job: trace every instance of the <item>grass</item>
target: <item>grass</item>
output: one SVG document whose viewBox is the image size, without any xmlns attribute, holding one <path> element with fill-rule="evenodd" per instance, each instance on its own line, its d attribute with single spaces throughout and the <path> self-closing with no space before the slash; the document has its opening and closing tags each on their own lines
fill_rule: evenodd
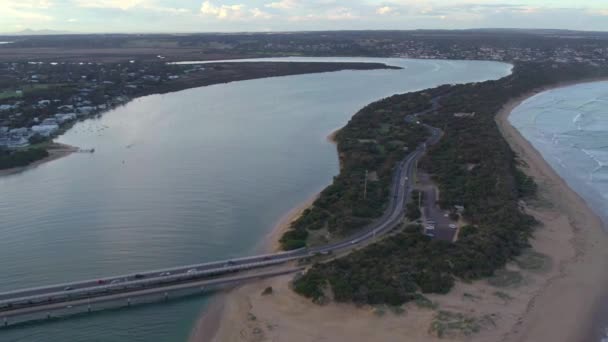
<svg viewBox="0 0 608 342">
<path fill-rule="evenodd" d="M 432 302 L 431 300 L 424 296 L 420 294 L 416 294 L 416 298 L 414 299 L 414 303 L 420 308 L 424 308 L 434 310 L 438 307 L 436 303 Z"/>
<path fill-rule="evenodd" d="M 15 97 L 21 97 L 21 95 L 16 93 L 14 90 L 4 90 L 0 92 L 0 100 L 7 99 Z"/>
<path fill-rule="evenodd" d="M 510 295 L 504 292 L 500 291 L 497 291 L 493 293 L 493 295 L 507 302 L 513 299 Z"/>
<path fill-rule="evenodd" d="M 484 327 L 495 326 L 493 315 L 485 315 L 478 318 L 478 317 L 471 316 L 461 313 L 446 311 L 441 310 L 437 313 L 434 318 L 429 329 L 431 333 L 436 335 L 437 337 L 441 338 L 449 336 L 457 336 L 459 335 L 470 336 L 481 331 Z"/>
<path fill-rule="evenodd" d="M 477 301 L 482 298 L 478 296 L 467 292 L 463 293 L 463 299 L 473 301 Z"/>
<path fill-rule="evenodd" d="M 505 269 L 496 271 L 494 275 L 487 280 L 490 285 L 497 287 L 515 287 L 520 285 L 523 281 L 523 276 L 518 271 L 503 270 Z"/>
<path fill-rule="evenodd" d="M 520 257 L 516 258 L 515 262 L 521 269 L 533 271 L 543 271 L 549 269 L 551 265 L 551 258 L 541 253 L 539 253 L 531 249 L 527 249 L 529 250 L 524 251 Z"/>
</svg>

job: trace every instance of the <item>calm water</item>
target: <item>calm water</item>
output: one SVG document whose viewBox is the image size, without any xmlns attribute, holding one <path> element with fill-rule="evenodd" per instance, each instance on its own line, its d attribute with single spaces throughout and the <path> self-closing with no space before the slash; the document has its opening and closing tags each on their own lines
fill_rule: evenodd
<svg viewBox="0 0 608 342">
<path fill-rule="evenodd" d="M 362 106 L 385 96 L 446 84 L 496 79 L 510 74 L 511 65 L 492 62 L 460 61 L 430 61 L 395 59 L 351 59 L 386 62 L 406 68 L 402 70 L 352 71 L 263 79 L 192 89 L 170 94 L 144 97 L 107 113 L 101 118 L 79 123 L 57 140 L 80 147 L 97 149 L 95 154 L 75 154 L 18 175 L 0 178 L 0 290 L 159 268 L 252 254 L 283 214 L 327 185 L 339 170 L 335 147 L 326 141 L 327 134 L 344 124 Z M 201 298 L 164 305 L 150 306 L 0 332 L 0 341 L 184 341 L 207 299 Z"/>
<path fill-rule="evenodd" d="M 556 89 L 541 93 L 527 100 L 515 109 L 508 119 L 543 156 L 552 167 L 591 207 L 602 219 L 604 223 L 608 223 L 608 82 L 594 82 Z M 608 316 L 608 301 L 598 316 L 598 321 L 593 323 L 593 339 L 608 342 Z"/>
</svg>

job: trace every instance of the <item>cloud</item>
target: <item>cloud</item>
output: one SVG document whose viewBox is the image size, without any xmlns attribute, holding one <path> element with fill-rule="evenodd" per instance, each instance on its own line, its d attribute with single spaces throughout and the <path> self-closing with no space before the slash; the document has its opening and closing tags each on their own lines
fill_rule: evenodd
<svg viewBox="0 0 608 342">
<path fill-rule="evenodd" d="M 39 12 L 38 10 L 47 9 L 54 5 L 48 0 L 24 0 L 20 1 L 4 0 L 0 0 L 0 8 L 3 8 L 0 12 L 0 22 L 4 21 L 8 22 L 9 21 L 19 20 L 28 22 L 47 21 L 52 21 L 54 18 L 48 14 Z"/>
<path fill-rule="evenodd" d="M 269 19 L 273 17 L 273 15 L 258 8 L 248 9 L 246 5 L 242 4 L 236 4 L 230 5 L 224 4 L 220 5 L 216 5 L 209 1 L 204 1 L 201 7 L 200 11 L 202 15 L 213 17 L 220 20 L 240 20 L 263 19 Z"/>
<path fill-rule="evenodd" d="M 241 4 L 231 5 L 224 5 L 216 6 L 209 1 L 205 1 L 202 5 L 200 10 L 203 15 L 212 16 L 218 19 L 237 19 L 243 17 L 243 10 L 245 5 Z"/>
<path fill-rule="evenodd" d="M 598 9 L 588 10 L 589 14 L 599 16 L 608 16 L 608 8 L 606 9 Z"/>
<path fill-rule="evenodd" d="M 297 22 L 306 21 L 337 21 L 352 20 L 360 18 L 357 14 L 354 13 L 352 9 L 345 7 L 335 7 L 337 8 L 332 8 L 326 11 L 322 14 L 315 14 L 311 13 L 303 15 L 295 15 L 288 18 L 291 21 L 299 21 Z"/>
<path fill-rule="evenodd" d="M 328 12 L 326 18 L 330 20 L 351 20 L 359 18 L 359 16 L 354 13 L 350 8 L 344 7 L 338 7 L 340 8 L 335 8 L 329 11 Z"/>
<path fill-rule="evenodd" d="M 395 10 L 393 7 L 387 6 L 383 6 L 376 9 L 376 13 L 380 15 L 384 15 L 395 14 Z"/>
<path fill-rule="evenodd" d="M 259 9 L 260 8 L 255 8 L 251 10 L 250 9 L 251 16 L 254 18 L 265 19 L 269 19 L 273 17 L 272 15 L 266 12 Z"/>
<path fill-rule="evenodd" d="M 115 9 L 128 10 L 136 7 L 146 3 L 147 0 L 76 0 L 75 3 L 78 7 L 91 8 L 102 8 Z"/>
<path fill-rule="evenodd" d="M 182 14 L 192 12 L 188 9 L 162 6 L 151 0 L 74 0 L 76 6 L 84 8 L 113 9 L 121 10 L 124 11 L 137 9 L 140 10 L 144 10 L 169 14 Z"/>
<path fill-rule="evenodd" d="M 268 8 L 279 9 L 283 9 L 283 10 L 287 9 L 291 9 L 296 7 L 299 5 L 297 0 L 281 0 L 281 1 L 269 3 L 265 4 L 264 6 Z"/>
</svg>

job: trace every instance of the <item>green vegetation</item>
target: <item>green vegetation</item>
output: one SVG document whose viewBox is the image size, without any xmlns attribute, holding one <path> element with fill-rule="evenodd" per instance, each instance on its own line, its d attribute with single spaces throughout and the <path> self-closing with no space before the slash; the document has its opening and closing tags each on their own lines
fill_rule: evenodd
<svg viewBox="0 0 608 342">
<path fill-rule="evenodd" d="M 456 336 L 460 335 L 469 336 L 474 333 L 479 332 L 482 328 L 490 326 L 495 326 L 495 322 L 492 315 L 485 315 L 479 318 L 463 314 L 464 313 L 458 313 L 447 311 L 439 311 L 431 324 L 430 332 L 441 338 L 451 336 Z"/>
<path fill-rule="evenodd" d="M 405 116 L 428 108 L 435 91 L 425 92 L 394 96 L 369 105 L 358 112 L 336 136 L 341 166 L 341 173 L 334 178 L 333 184 L 324 189 L 311 208 L 303 212 L 302 216 L 291 225 L 291 229 L 281 239 L 282 247 L 287 250 L 305 246 L 309 237 L 308 232 L 325 229 L 334 237 L 348 236 L 383 214 L 389 202 L 390 191 L 395 165 L 406 156 L 408 150 L 412 150 L 427 137 L 428 132 L 420 126 L 405 122 Z"/>
<path fill-rule="evenodd" d="M 515 287 L 520 285 L 523 281 L 523 277 L 521 273 L 516 271 L 506 270 L 502 269 L 496 271 L 492 277 L 488 278 L 488 283 L 493 286 L 502 288 L 509 287 Z"/>
<path fill-rule="evenodd" d="M 497 291 L 493 293 L 495 296 L 507 302 L 513 299 L 510 295 L 504 292 L 500 291 Z"/>
<path fill-rule="evenodd" d="M 16 167 L 22 167 L 27 165 L 38 160 L 48 157 L 49 153 L 45 149 L 39 148 L 30 148 L 32 149 L 11 151 L 0 150 L 0 170 L 13 168 Z"/>
<path fill-rule="evenodd" d="M 426 297 L 420 294 L 415 294 L 414 297 L 414 303 L 420 308 L 424 308 L 433 310 L 437 309 L 438 305 Z"/>
<path fill-rule="evenodd" d="M 416 202 L 410 201 L 406 206 L 406 216 L 409 221 L 414 221 L 420 218 L 421 216 L 421 212 Z"/>
<path fill-rule="evenodd" d="M 463 218 L 470 224 L 462 228 L 456 243 L 436 241 L 422 235 L 420 226 L 407 226 L 405 231 L 336 260 L 314 266 L 295 282 L 295 291 L 306 296 L 322 302 L 325 287 L 331 287 L 335 300 L 359 303 L 399 305 L 416 298 L 419 293 L 447 293 L 451 288 L 456 277 L 466 281 L 497 275 L 489 281 L 498 286 L 514 286 L 523 280 L 518 272 L 499 271 L 506 263 L 519 255 L 529 246 L 528 239 L 536 222 L 534 218 L 521 211 L 518 203 L 522 198 L 534 195 L 536 187 L 530 178 L 522 176 L 517 168 L 516 157 L 498 130 L 494 116 L 506 102 L 540 87 L 565 81 L 608 75 L 608 70 L 584 64 L 555 65 L 548 63 L 516 64 L 512 75 L 501 80 L 453 86 L 446 86 L 378 102 L 364 113 L 383 113 L 383 107 L 394 108 L 423 107 L 419 102 L 408 104 L 413 99 L 429 98 L 430 92 L 447 94 L 440 99 L 441 106 L 438 112 L 424 119 L 430 124 L 444 129 L 444 136 L 438 144 L 432 147 L 420 165 L 431 174 L 441 192 L 441 206 L 447 210 L 456 205 L 464 206 Z M 341 197 L 327 197 L 325 193 L 322 199 L 324 217 L 335 215 L 336 203 L 347 203 Z M 344 170 L 351 169 L 346 156 L 357 155 L 357 147 L 366 152 L 365 145 L 352 145 L 345 157 L 344 147 L 340 147 Z M 474 117 L 460 118 L 453 116 L 457 112 L 476 112 Z M 348 126 L 358 123 L 354 118 L 346 127 L 343 134 L 354 131 Z M 390 131 L 382 137 L 386 141 L 392 138 Z M 347 188 L 342 193 L 348 193 L 353 189 Z M 350 231 L 347 226 L 340 231 Z M 391 166 L 383 164 L 386 170 Z M 326 203 L 333 199 L 335 203 Z"/>
<path fill-rule="evenodd" d="M 522 269 L 532 271 L 543 271 L 551 267 L 551 261 L 550 257 L 540 253 L 536 252 L 531 249 L 527 249 L 519 257 L 515 259 L 515 263 Z"/>
</svg>

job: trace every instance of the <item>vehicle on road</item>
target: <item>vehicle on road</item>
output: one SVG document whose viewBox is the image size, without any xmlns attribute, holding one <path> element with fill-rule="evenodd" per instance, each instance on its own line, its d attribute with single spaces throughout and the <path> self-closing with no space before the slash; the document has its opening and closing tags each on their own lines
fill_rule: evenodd
<svg viewBox="0 0 608 342">
<path fill-rule="evenodd" d="M 453 224 L 451 224 L 450 223 L 449 228 L 453 229 L 457 229 L 457 225 Z"/>
<path fill-rule="evenodd" d="M 64 288 L 64 291 L 69 291 L 73 290 L 73 288 L 69 286 L 68 286 Z"/>
<path fill-rule="evenodd" d="M 191 269 L 187 271 L 187 274 L 192 274 L 197 272 L 199 270 L 195 269 Z"/>
<path fill-rule="evenodd" d="M 171 272 L 164 272 L 159 275 L 161 276 L 167 276 L 171 275 Z"/>
</svg>

